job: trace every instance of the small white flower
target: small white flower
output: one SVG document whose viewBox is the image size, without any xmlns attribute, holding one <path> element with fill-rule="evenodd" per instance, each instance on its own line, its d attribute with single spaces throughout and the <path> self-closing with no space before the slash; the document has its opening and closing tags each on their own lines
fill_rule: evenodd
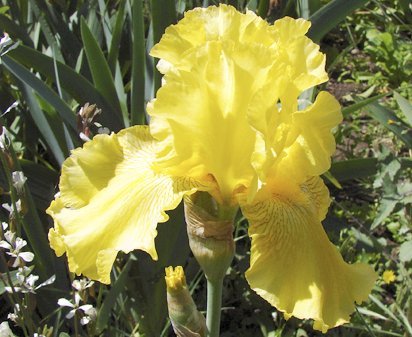
<svg viewBox="0 0 412 337">
<path fill-rule="evenodd" d="M 86 137 L 86 134 L 82 132 L 80 132 L 79 135 L 80 139 L 84 141 L 85 142 L 87 142 L 91 140 L 87 135 Z"/>
<path fill-rule="evenodd" d="M 6 253 L 16 258 L 12 266 L 13 268 L 20 266 L 24 264 L 24 262 L 32 262 L 34 258 L 34 254 L 30 252 L 20 252 L 14 256 L 14 255 L 10 253 Z"/>
<path fill-rule="evenodd" d="M 12 177 L 13 185 L 15 188 L 18 194 L 21 194 L 23 191 L 23 187 L 27 179 L 22 171 L 15 171 L 13 172 L 12 173 Z"/>
<path fill-rule="evenodd" d="M 1 240 L 0 243 L 0 248 L 3 248 L 7 250 L 11 250 L 12 248 L 12 247 L 7 241 L 3 240 Z"/>
<path fill-rule="evenodd" d="M 11 204 L 6 203 L 2 204 L 2 207 L 9 212 L 10 217 L 13 217 L 15 212 L 12 204 Z M 22 210 L 21 200 L 19 199 L 15 204 L 16 209 L 17 213 L 20 213 Z"/>
<path fill-rule="evenodd" d="M 16 237 L 16 233 L 9 231 L 5 231 L 4 236 L 5 240 L 0 240 L 0 248 L 7 250 L 6 254 L 16 259 L 15 260 L 12 266 L 15 267 L 22 266 L 26 262 L 31 262 L 34 258 L 34 254 L 31 252 L 21 252 L 22 248 L 26 246 L 27 242 L 23 239 L 19 237 Z"/>
<path fill-rule="evenodd" d="M 86 316 L 85 316 L 81 318 L 80 321 L 81 325 L 86 325 L 91 321 L 90 317 Z"/>
<path fill-rule="evenodd" d="M 39 276 L 32 274 L 25 279 L 25 283 L 29 289 L 35 289 L 35 284 L 39 278 Z"/>
<path fill-rule="evenodd" d="M 85 315 L 86 316 L 82 317 L 80 321 L 81 325 L 86 325 L 92 321 L 96 320 L 97 314 L 97 312 L 95 308 L 91 306 L 89 306 L 91 307 L 84 310 Z"/>
<path fill-rule="evenodd" d="M 83 291 L 88 288 L 92 286 L 94 283 L 94 281 L 86 279 L 87 278 L 83 278 L 81 279 L 75 279 L 72 283 L 72 287 L 78 291 L 79 292 Z"/>
<path fill-rule="evenodd" d="M 9 148 L 10 144 L 11 144 L 10 139 L 8 136 L 8 132 L 6 128 L 4 127 L 2 127 L 0 135 L 0 148 L 1 150 L 5 150 Z"/>
<path fill-rule="evenodd" d="M 109 129 L 106 127 L 101 127 L 99 128 L 98 129 L 98 133 L 101 134 L 105 134 L 110 135 L 110 129 Z"/>
<path fill-rule="evenodd" d="M 7 321 L 5 321 L 0 324 L 0 337 L 15 337 L 15 336 L 10 328 L 10 327 Z"/>
<path fill-rule="evenodd" d="M 5 238 L 9 243 L 14 245 L 15 240 L 16 236 L 16 233 L 11 231 L 7 231 L 4 235 Z"/>
<path fill-rule="evenodd" d="M 21 314 L 20 306 L 19 304 L 15 304 L 14 309 L 13 308 L 14 312 L 13 313 L 9 313 L 8 315 L 8 319 L 16 323 L 18 323 L 17 322 L 19 318 L 20 312 Z"/>
<path fill-rule="evenodd" d="M 14 292 L 29 293 L 35 294 L 38 289 L 47 285 L 52 284 L 55 280 L 55 274 L 44 282 L 37 286 L 35 285 L 39 278 L 40 277 L 31 273 L 31 269 L 23 266 L 23 268 L 19 268 L 17 274 L 16 272 L 16 277 L 18 281 L 17 284 L 12 287 L 5 287 L 5 290 L 10 293 Z"/>
<path fill-rule="evenodd" d="M 11 250 L 13 249 L 15 241 L 15 233 L 10 231 L 6 231 L 4 234 L 4 239 L 6 240 L 1 240 L 0 243 L 0 247 L 10 251 Z"/>
<path fill-rule="evenodd" d="M 7 317 L 8 317 L 8 319 L 14 322 L 17 322 L 18 318 L 18 316 L 14 313 L 9 313 Z"/>
<path fill-rule="evenodd" d="M 14 249 L 18 252 L 24 247 L 27 245 L 27 242 L 23 239 L 19 237 L 17 237 L 15 241 L 14 248 Z"/>
<path fill-rule="evenodd" d="M 14 212 L 12 205 L 7 203 L 3 203 L 2 206 L 7 212 L 8 210 L 9 215 L 10 214 Z"/>
<path fill-rule="evenodd" d="M 68 307 L 73 308 L 75 307 L 74 304 L 70 301 L 64 298 L 60 298 L 57 303 L 61 307 Z"/>
<path fill-rule="evenodd" d="M 73 318 L 77 311 L 82 311 L 84 316 L 81 318 L 80 323 L 83 325 L 85 325 L 96 318 L 96 311 L 91 304 L 87 304 L 79 306 L 80 300 L 81 300 L 80 295 L 76 292 L 74 295 L 75 299 L 74 304 L 70 301 L 64 298 L 60 298 L 58 301 L 58 305 L 61 307 L 68 307 L 72 309 L 69 312 L 65 317 L 69 319 Z"/>
<path fill-rule="evenodd" d="M 3 38 L 0 39 L 0 56 L 4 55 L 5 54 L 9 51 L 16 48 L 18 46 L 18 42 L 17 42 L 13 44 L 13 41 L 12 41 L 7 33 L 5 33 L 3 37 Z"/>
<path fill-rule="evenodd" d="M 9 242 L 11 247 L 7 247 L 7 242 L 3 241 L 0 242 L 0 246 L 9 250 L 6 254 L 14 258 L 15 258 L 15 260 L 12 266 L 17 267 L 22 265 L 26 262 L 31 262 L 34 258 L 34 254 L 31 252 L 21 252 L 21 249 L 27 245 L 26 241 L 19 237 L 14 238 L 14 232 L 13 234 L 9 234 L 10 238 Z M 5 232 L 5 237 L 9 233 Z"/>
<path fill-rule="evenodd" d="M 11 39 L 7 33 L 4 33 L 4 35 L 0 40 L 0 46 L 2 47 L 7 45 L 10 44 Z"/>
</svg>

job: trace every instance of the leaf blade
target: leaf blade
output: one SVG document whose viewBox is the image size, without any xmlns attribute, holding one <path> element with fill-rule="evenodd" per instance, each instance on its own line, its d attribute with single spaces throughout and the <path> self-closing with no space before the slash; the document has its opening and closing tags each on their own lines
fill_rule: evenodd
<svg viewBox="0 0 412 337">
<path fill-rule="evenodd" d="M 23 46 L 20 46 L 7 54 L 12 58 L 22 64 L 34 69 L 55 82 L 55 67 L 59 74 L 60 83 L 66 92 L 70 94 L 77 102 L 82 105 L 89 102 L 98 106 L 103 112 L 99 117 L 103 125 L 116 132 L 123 128 L 124 124 L 117 114 L 113 112 L 113 109 L 104 96 L 103 96 L 96 90 L 95 86 L 84 77 L 73 69 L 60 62 L 56 61 L 56 67 L 54 66 L 53 59 L 31 48 Z"/>
<path fill-rule="evenodd" d="M 132 15 L 133 18 L 132 23 L 133 38 L 132 57 L 131 101 L 131 105 L 130 109 L 131 115 L 131 125 L 140 124 L 145 124 L 145 62 L 145 45 L 144 30 L 143 5 L 142 0 L 133 0 Z"/>
<path fill-rule="evenodd" d="M 316 42 L 319 42 L 324 36 L 347 16 L 355 10 L 361 7 L 370 0 L 333 0 L 310 16 L 308 20 L 312 22 L 312 25 L 308 33 L 309 37 Z"/>
<path fill-rule="evenodd" d="M 119 119 L 121 119 L 121 107 L 109 66 L 96 40 L 87 25 L 86 21 L 82 17 L 81 24 L 81 34 L 87 59 L 94 83 L 98 92 L 104 97 L 105 97 L 112 108 L 112 113 L 116 114 Z"/>
<path fill-rule="evenodd" d="M 395 113 L 387 108 L 376 102 L 374 102 L 366 106 L 366 109 L 374 119 L 381 123 L 384 127 L 393 132 L 400 139 L 410 148 L 412 148 L 412 132 L 411 128 L 406 125 L 402 120 L 397 117 Z"/>
<path fill-rule="evenodd" d="M 394 97 L 398 104 L 400 108 L 404 114 L 410 126 L 412 127 L 412 105 L 410 102 L 395 91 L 394 93 Z"/>
</svg>

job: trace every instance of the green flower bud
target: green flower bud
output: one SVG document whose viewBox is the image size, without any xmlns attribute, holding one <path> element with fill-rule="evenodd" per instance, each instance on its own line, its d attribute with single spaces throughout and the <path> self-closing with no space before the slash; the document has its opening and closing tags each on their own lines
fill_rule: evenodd
<svg viewBox="0 0 412 337">
<path fill-rule="evenodd" d="M 198 192 L 184 199 L 185 209 L 185 215 L 190 246 L 193 253 L 205 274 L 208 280 L 219 280 L 223 278 L 233 259 L 235 248 L 235 244 L 233 238 L 233 231 L 234 229 L 233 220 L 238 208 L 225 208 L 221 205 L 217 204 L 213 198 L 207 193 L 202 192 Z"/>
</svg>

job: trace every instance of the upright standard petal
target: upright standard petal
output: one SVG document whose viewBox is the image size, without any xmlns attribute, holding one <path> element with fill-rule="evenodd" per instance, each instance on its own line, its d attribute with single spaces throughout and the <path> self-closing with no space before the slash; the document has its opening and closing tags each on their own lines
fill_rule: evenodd
<svg viewBox="0 0 412 337">
<path fill-rule="evenodd" d="M 258 127 L 256 147 L 252 160 L 260 185 L 265 184 L 268 180 L 289 180 L 293 184 L 302 184 L 308 177 L 320 175 L 329 169 L 331 162 L 330 157 L 335 149 L 335 141 L 331 130 L 341 121 L 342 117 L 339 104 L 333 96 L 326 92 L 320 92 L 314 103 L 303 110 L 287 110 L 285 106 L 277 107 L 274 102 L 269 100 L 260 102 L 254 99 L 249 112 L 249 119 L 253 125 Z M 258 110 L 263 111 L 264 118 L 257 120 Z M 268 88 L 262 88 L 263 94 L 267 92 Z"/>
<path fill-rule="evenodd" d="M 247 116 L 247 111 L 252 95 L 265 83 L 274 78 L 269 76 L 273 61 L 271 50 L 261 47 L 251 49 L 247 46 L 216 42 L 208 42 L 204 47 L 196 49 L 190 56 L 192 64 L 190 71 L 180 70 L 166 75 L 166 82 L 159 90 L 156 99 L 147 107 L 151 118 L 151 134 L 158 140 L 166 144 L 170 154 L 161 153 L 162 158 L 169 158 L 158 163 L 163 169 L 167 169 L 172 174 L 183 172 L 194 177 L 208 174 L 214 177 L 218 185 L 219 195 L 214 195 L 220 202 L 234 203 L 233 191 L 242 186 L 247 187 L 253 174 L 250 158 L 255 146 L 256 131 L 250 126 Z"/>
<path fill-rule="evenodd" d="M 310 26 L 310 22 L 303 19 L 293 19 L 289 17 L 285 17 L 276 21 L 273 27 L 273 32 L 276 43 L 276 47 L 285 65 L 285 71 L 290 79 L 290 83 L 286 91 L 295 101 L 300 93 L 309 88 L 329 80 L 325 69 L 325 65 L 326 59 L 324 54 L 319 51 L 319 46 L 305 36 Z M 287 102 L 282 102 L 283 106 Z"/>
<path fill-rule="evenodd" d="M 344 262 L 336 247 L 328 239 L 321 224 L 329 204 L 328 191 L 319 177 L 312 177 L 297 189 L 286 188 L 285 182 L 278 182 L 270 186 L 266 186 L 257 196 L 256 202 L 250 205 L 242 204 L 242 210 L 250 223 L 249 232 L 252 242 L 250 267 L 245 276 L 249 283 L 256 292 L 288 317 L 293 316 L 303 319 L 313 319 L 315 329 L 325 332 L 330 328 L 340 325 L 348 321 L 350 313 L 354 311 L 354 303 L 366 300 L 376 278 L 375 272 L 367 265 L 361 264 L 350 265 Z"/>
<path fill-rule="evenodd" d="M 169 27 L 159 43 L 152 49 L 151 54 L 160 59 L 160 70 L 166 74 L 164 84 L 157 97 L 147 109 L 152 117 L 151 126 L 152 134 L 157 140 L 169 142 L 168 160 L 162 167 L 178 167 L 195 175 L 199 173 L 213 175 L 217 182 L 220 194 L 213 194 L 218 200 L 233 203 L 233 191 L 240 187 L 251 188 L 250 199 L 265 182 L 267 175 L 273 174 L 277 164 L 283 161 L 278 173 L 287 172 L 292 166 L 300 183 L 308 176 L 327 171 L 330 153 L 325 159 L 322 152 L 314 161 L 310 157 L 316 149 L 312 148 L 299 159 L 304 165 L 290 165 L 291 152 L 301 149 L 297 143 L 303 140 L 303 134 L 292 117 L 298 111 L 297 98 L 305 90 L 328 79 L 325 70 L 325 55 L 319 52 L 319 46 L 315 44 L 305 35 L 310 26 L 309 22 L 302 19 L 297 20 L 287 17 L 279 20 L 272 26 L 251 12 L 244 14 L 238 12 L 231 6 L 221 5 L 189 11 L 177 25 Z M 329 113 L 336 116 L 338 108 L 333 106 Z M 309 166 L 309 171 L 302 177 L 301 173 Z M 314 107 L 310 112 L 314 115 L 318 112 Z M 188 144 L 187 139 L 196 140 Z M 318 134 L 325 133 L 323 128 Z"/>
<path fill-rule="evenodd" d="M 339 102 L 330 94 L 326 92 L 320 92 L 314 103 L 302 111 L 295 111 L 290 117 L 288 123 L 288 133 L 281 154 L 277 159 L 276 166 L 272 167 L 273 174 L 282 177 L 292 176 L 296 182 L 300 183 L 308 177 L 321 175 L 328 170 L 331 164 L 331 157 L 336 147 L 335 140 L 332 133 L 332 129 L 340 123 L 342 119 Z"/>
<path fill-rule="evenodd" d="M 110 283 L 110 272 L 118 251 L 130 252 L 135 249 L 143 249 L 154 259 L 158 259 L 154 241 L 157 234 L 156 227 L 158 223 L 167 221 L 168 217 L 165 211 L 175 208 L 180 202 L 184 194 L 194 192 L 196 188 L 205 189 L 205 186 L 186 177 L 172 177 L 153 172 L 151 166 L 159 147 L 150 135 L 148 127 L 136 126 L 111 135 L 99 135 L 79 149 L 75 149 L 63 165 L 60 183 L 60 195 L 52 203 L 46 212 L 54 218 L 54 226 L 49 233 L 50 244 L 59 256 L 66 252 L 71 271 L 105 283 Z"/>
<path fill-rule="evenodd" d="M 181 69 L 190 64 L 187 54 L 211 41 L 231 41 L 237 43 L 245 43 L 251 45 L 259 44 L 269 46 L 274 43 L 274 38 L 269 24 L 251 11 L 247 11 L 244 15 L 231 6 L 220 4 L 220 7 L 212 6 L 205 8 L 196 8 L 190 11 L 186 12 L 184 18 L 175 25 L 168 27 L 159 43 L 154 46 L 150 53 L 153 56 L 161 59 L 158 65 L 159 70 L 164 73 L 174 67 Z"/>
</svg>

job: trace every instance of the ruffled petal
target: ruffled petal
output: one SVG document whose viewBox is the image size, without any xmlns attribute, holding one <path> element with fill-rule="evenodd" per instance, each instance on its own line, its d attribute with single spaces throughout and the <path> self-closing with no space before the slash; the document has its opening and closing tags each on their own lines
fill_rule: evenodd
<svg viewBox="0 0 412 337">
<path fill-rule="evenodd" d="M 60 196 L 53 201 L 46 212 L 54 218 L 54 226 L 49 233 L 50 244 L 59 256 L 66 252 L 69 263 L 69 269 L 77 274 L 81 274 L 104 283 L 110 283 L 110 272 L 118 251 L 130 252 L 135 249 L 145 250 L 154 259 L 158 259 L 154 241 L 157 234 L 156 227 L 158 223 L 167 221 L 168 217 L 165 211 L 175 208 L 180 202 L 184 194 L 194 192 L 197 188 L 206 190 L 206 186 L 185 177 L 173 177 L 154 173 L 151 166 L 159 147 L 150 135 L 148 127 L 138 126 L 123 130 L 117 134 L 96 136 L 91 142 L 86 143 L 82 149 L 76 149 L 63 165 L 60 187 Z"/>
<path fill-rule="evenodd" d="M 211 41 L 232 42 L 239 44 L 246 44 L 253 48 L 257 45 L 273 48 L 278 51 L 279 55 L 277 62 L 283 62 L 283 75 L 288 75 L 290 82 L 288 91 L 293 90 L 295 98 L 303 91 L 328 79 L 325 69 L 325 55 L 319 52 L 319 46 L 315 44 L 308 38 L 304 36 L 310 27 L 310 22 L 302 19 L 294 19 L 286 17 L 276 21 L 273 27 L 250 10 L 244 14 L 239 12 L 232 6 L 221 4 L 217 7 L 213 6 L 205 8 L 199 8 L 186 12 L 184 17 L 178 24 L 168 27 L 160 42 L 154 46 L 150 53 L 153 56 L 161 59 L 157 66 L 163 74 L 174 68 L 189 70 L 191 64 L 187 54 Z"/>
<path fill-rule="evenodd" d="M 186 12 L 184 17 L 178 24 L 168 27 L 159 43 L 154 46 L 149 55 L 162 59 L 158 66 L 159 70 L 164 73 L 174 67 L 181 69 L 186 67 L 191 61 L 185 56 L 195 48 L 201 47 L 209 41 L 232 41 L 236 43 L 263 44 L 267 46 L 272 45 L 274 41 L 273 33 L 266 22 L 251 11 L 247 11 L 244 15 L 231 6 L 220 4 L 220 7 L 212 6 L 205 8 L 196 8 L 190 11 Z"/>
<path fill-rule="evenodd" d="M 240 186 L 247 186 L 253 174 L 250 158 L 255 146 L 255 131 L 248 122 L 247 111 L 252 95 L 258 91 L 262 84 L 274 78 L 271 74 L 273 51 L 262 47 L 251 48 L 247 46 L 216 42 L 209 42 L 189 56 L 193 65 L 190 71 L 180 70 L 167 75 L 165 84 L 159 89 L 156 99 L 147 107 L 151 118 L 151 134 L 158 140 L 169 145 L 170 157 L 166 162 L 163 158 L 169 157 L 165 153 L 161 154 L 163 162 L 159 163 L 163 169 L 167 169 L 172 174 L 185 174 L 194 177 L 210 174 L 216 180 L 220 193 L 220 199 L 228 203 L 233 202 L 233 191 Z"/>
<path fill-rule="evenodd" d="M 320 92 L 314 103 L 306 109 L 302 111 L 297 111 L 291 115 L 290 127 L 283 151 L 282 156 L 280 156 L 276 167 L 277 175 L 284 177 L 291 176 L 295 177 L 295 181 L 300 183 L 309 176 L 316 176 L 322 174 L 328 170 L 331 164 L 331 156 L 335 150 L 336 144 L 331 130 L 338 125 L 342 119 L 339 102 L 333 96 L 326 92 Z"/>
<path fill-rule="evenodd" d="M 265 114 L 271 117 L 253 123 L 259 128 L 255 150 L 252 159 L 252 163 L 257 173 L 261 186 L 269 179 L 279 180 L 289 180 L 296 184 L 302 184 L 309 176 L 317 176 L 324 173 L 329 169 L 331 162 L 330 158 L 335 149 L 335 141 L 331 130 L 342 120 L 339 103 L 333 96 L 326 92 L 320 92 L 313 104 L 301 111 L 288 111 L 282 106 L 279 110 L 274 105 L 270 106 L 268 102 L 260 103 L 255 99 L 253 106 L 255 110 L 267 111 L 271 108 L 276 109 L 274 114 Z"/>
<path fill-rule="evenodd" d="M 256 292 L 288 317 L 293 316 L 303 319 L 313 319 L 315 329 L 325 332 L 329 329 L 347 322 L 354 309 L 354 302 L 359 303 L 366 300 L 376 278 L 376 274 L 367 264 L 349 264 L 345 263 L 335 246 L 329 241 L 321 224 L 329 202 L 328 192 L 321 179 L 315 176 L 302 184 L 298 190 L 284 189 L 281 182 L 266 188 L 257 195 L 258 201 L 251 205 L 243 205 L 241 209 L 250 222 L 249 233 L 252 240 L 250 267 L 246 274 L 249 284 Z"/>
<path fill-rule="evenodd" d="M 284 70 L 287 74 L 291 81 L 287 91 L 288 95 L 295 96 L 294 99 L 305 90 L 328 80 L 327 74 L 325 70 L 325 63 L 326 59 L 324 54 L 319 51 L 319 45 L 312 42 L 309 38 L 305 36 L 310 26 L 310 22 L 303 19 L 294 19 L 289 17 L 285 17 L 274 22 L 274 34 L 277 48 L 285 66 Z M 285 105 L 286 101 L 281 104 Z M 295 93 L 292 95 L 291 91 Z"/>
<path fill-rule="evenodd" d="M 118 136 L 114 135 L 97 135 L 92 142 L 86 142 L 83 147 L 73 150 L 71 156 L 64 161 L 62 168 L 62 174 L 59 185 L 60 189 L 60 197 L 67 207 L 79 208 L 85 205 L 103 188 L 107 185 L 110 179 L 114 176 L 116 167 L 123 159 L 123 154 L 116 138 Z"/>
<path fill-rule="evenodd" d="M 305 90 L 328 79 L 325 69 L 325 55 L 320 52 L 318 46 L 305 36 L 310 26 L 309 22 L 302 19 L 282 18 L 272 26 L 251 12 L 241 14 L 233 7 L 222 4 L 218 7 L 200 8 L 187 12 L 182 20 L 176 25 L 169 27 L 159 43 L 153 48 L 151 54 L 160 59 L 159 66 L 165 75 L 163 87 L 159 90 L 157 99 L 147 106 L 152 119 L 151 124 L 152 135 L 158 140 L 168 144 L 161 156 L 169 159 L 163 162 L 162 168 L 166 167 L 175 174 L 174 166 L 188 172 L 190 176 L 211 174 L 216 180 L 220 192 L 213 194 L 218 200 L 233 204 L 233 192 L 241 188 L 250 188 L 250 201 L 256 192 L 266 181 L 267 175 L 284 174 L 293 165 L 295 180 L 301 184 L 308 176 L 319 174 L 327 169 L 330 158 L 324 156 L 325 151 L 321 151 L 316 159 L 311 157 L 316 149 L 297 144 L 307 140 L 300 129 L 301 125 L 292 117 L 298 112 L 298 97 Z M 330 114 L 338 115 L 336 106 L 328 106 Z M 299 154 L 300 165 L 292 163 L 297 157 L 294 153 Z M 188 145 L 187 139 L 196 140 Z"/>
</svg>

